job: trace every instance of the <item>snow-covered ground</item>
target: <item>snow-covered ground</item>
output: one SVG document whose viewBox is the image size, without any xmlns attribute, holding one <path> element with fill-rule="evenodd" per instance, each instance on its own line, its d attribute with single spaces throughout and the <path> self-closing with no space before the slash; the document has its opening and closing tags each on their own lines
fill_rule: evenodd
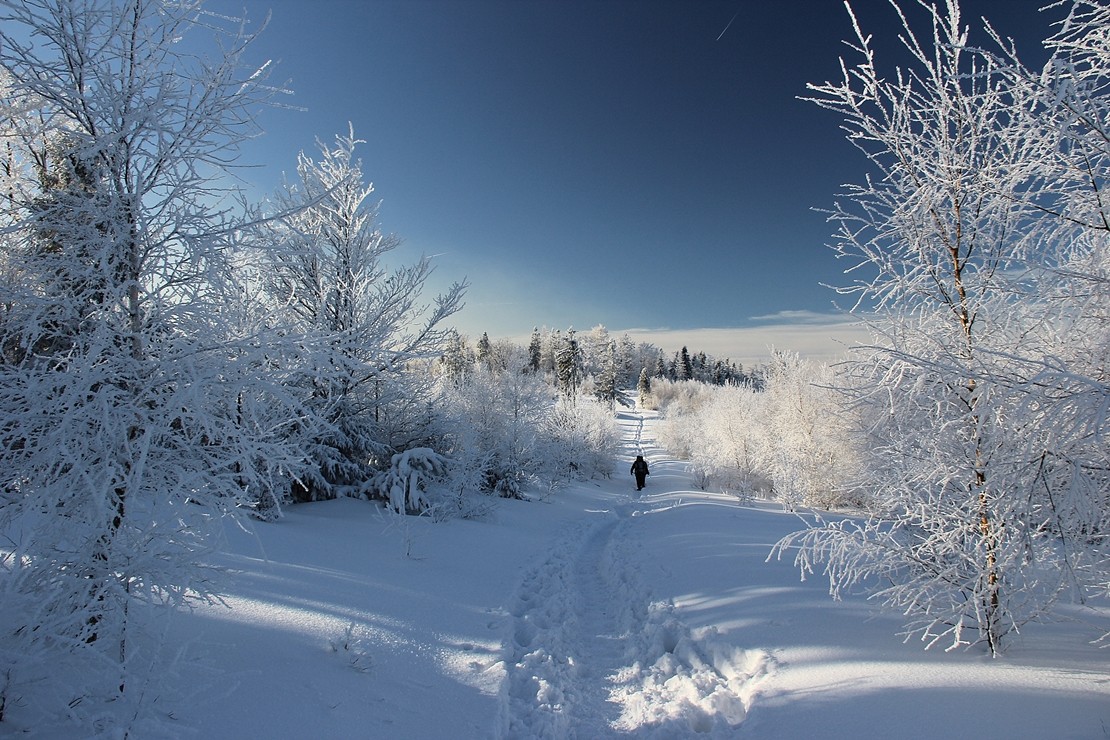
<svg viewBox="0 0 1110 740">
<path fill-rule="evenodd" d="M 181 734 L 207 738 L 588 738 L 625 737 L 878 738 L 1110 738 L 1110 652 L 1087 645 L 1100 633 L 1086 621 L 1028 627 L 1003 659 L 992 660 L 980 651 L 944 653 L 901 642 L 898 616 L 880 614 L 863 598 L 833 603 L 821 581 L 800 582 L 792 562 L 766 561 L 771 545 L 802 522 L 769 504 L 743 504 L 730 497 L 695 491 L 685 467 L 655 446 L 652 412 L 625 412 L 620 416 L 627 452 L 609 479 L 565 489 L 540 502 L 503 501 L 485 521 L 435 521 L 388 516 L 366 503 L 348 499 L 290 508 L 282 521 L 228 532 L 228 551 L 219 562 L 232 570 L 226 601 L 179 617 L 166 646 L 183 645 L 174 680 L 185 698 L 166 697 Z M 653 467 L 646 490 L 637 493 L 627 467 L 640 448 Z"/>
</svg>

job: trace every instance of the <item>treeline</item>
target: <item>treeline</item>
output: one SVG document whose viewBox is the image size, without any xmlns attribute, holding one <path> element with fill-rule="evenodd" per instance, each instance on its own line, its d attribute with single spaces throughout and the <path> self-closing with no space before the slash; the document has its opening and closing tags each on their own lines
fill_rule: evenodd
<svg viewBox="0 0 1110 740">
<path fill-rule="evenodd" d="M 573 395 L 580 392 L 612 405 L 618 399 L 618 390 L 638 387 L 643 379 L 691 380 L 707 384 L 758 387 L 763 383 L 762 370 L 757 368 L 747 373 L 739 363 L 717 359 L 702 352 L 690 353 L 685 346 L 669 358 L 663 350 L 650 343 L 634 341 L 627 333 L 614 338 L 604 325 L 598 325 L 585 334 L 572 329 L 534 329 L 526 349 L 507 339 L 491 340 L 485 332 L 473 342 L 455 331 L 441 360 L 445 373 L 454 378 L 462 377 L 476 366 L 501 371 L 510 365 L 508 358 L 525 349 L 527 360 L 523 371 L 548 376 L 555 386 Z"/>
</svg>

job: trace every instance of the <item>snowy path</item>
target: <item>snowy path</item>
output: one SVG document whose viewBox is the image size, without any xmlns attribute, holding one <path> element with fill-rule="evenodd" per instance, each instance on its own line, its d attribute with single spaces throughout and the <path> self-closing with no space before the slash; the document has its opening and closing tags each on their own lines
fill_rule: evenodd
<svg viewBox="0 0 1110 740">
<path fill-rule="evenodd" d="M 608 488 L 616 492 L 610 507 L 562 530 L 542 561 L 527 571 L 510 607 L 511 631 L 504 649 L 505 678 L 501 693 L 500 737 L 508 738 L 598 738 L 626 736 L 631 732 L 640 737 L 709 737 L 731 734 L 745 718 L 754 683 L 759 679 L 768 660 L 761 651 L 740 651 L 715 644 L 711 635 L 698 639 L 675 617 L 672 604 L 655 601 L 639 570 L 644 544 L 638 536 L 636 523 L 643 514 L 662 511 L 635 490 L 621 461 Z M 620 413 L 626 460 L 642 452 L 653 467 L 646 493 L 690 487 L 684 467 L 657 448 L 643 413 Z"/>
</svg>

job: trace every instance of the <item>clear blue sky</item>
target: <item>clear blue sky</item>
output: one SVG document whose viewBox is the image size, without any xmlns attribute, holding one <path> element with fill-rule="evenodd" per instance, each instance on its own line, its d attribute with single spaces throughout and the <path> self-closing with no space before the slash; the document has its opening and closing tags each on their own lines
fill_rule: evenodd
<svg viewBox="0 0 1110 740">
<path fill-rule="evenodd" d="M 381 224 L 404 240 L 406 263 L 419 253 L 436 255 L 437 286 L 465 276 L 471 283 L 466 307 L 453 322 L 469 336 L 525 337 L 534 326 L 587 330 L 598 324 L 654 342 L 672 352 L 679 345 L 751 362 L 769 345 L 818 352 L 805 344 L 839 329 L 828 325 L 836 295 L 819 284 L 843 282 L 842 269 L 827 246 L 831 226 L 811 208 L 831 205 L 840 184 L 861 179 L 865 162 L 842 138 L 836 115 L 796 99 L 809 83 L 835 78 L 851 27 L 841 0 L 208 0 L 209 10 L 271 22 L 250 56 L 278 62 L 273 80 L 288 81 L 295 94 L 286 101 L 306 111 L 269 110 L 260 122 L 267 135 L 244 150 L 243 162 L 267 165 L 245 175 L 264 192 L 270 192 L 301 150 L 314 150 L 316 136 L 328 140 L 354 123 L 365 171 L 382 201 Z M 1049 25 L 1040 0 L 964 0 L 965 19 L 984 15 L 1032 52 Z M 864 28 L 893 40 L 894 14 L 886 0 L 853 2 Z"/>
</svg>

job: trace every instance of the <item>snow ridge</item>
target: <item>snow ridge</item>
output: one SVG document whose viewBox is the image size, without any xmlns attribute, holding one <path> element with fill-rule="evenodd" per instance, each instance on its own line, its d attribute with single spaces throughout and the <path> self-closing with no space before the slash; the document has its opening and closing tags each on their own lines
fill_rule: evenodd
<svg viewBox="0 0 1110 740">
<path fill-rule="evenodd" d="M 653 601 L 639 570 L 645 545 L 636 535 L 636 521 L 651 505 L 634 492 L 584 523 L 560 531 L 542 561 L 527 571 L 509 608 L 510 626 L 503 650 L 504 671 L 497 736 L 501 738 L 618 738 L 634 731 L 639 737 L 727 736 L 744 720 L 757 683 L 769 662 L 761 650 L 740 650 L 716 641 L 711 630 L 693 631 L 681 621 L 672 604 Z M 643 444 L 643 414 L 624 414 L 625 446 L 639 454 Z"/>
</svg>

